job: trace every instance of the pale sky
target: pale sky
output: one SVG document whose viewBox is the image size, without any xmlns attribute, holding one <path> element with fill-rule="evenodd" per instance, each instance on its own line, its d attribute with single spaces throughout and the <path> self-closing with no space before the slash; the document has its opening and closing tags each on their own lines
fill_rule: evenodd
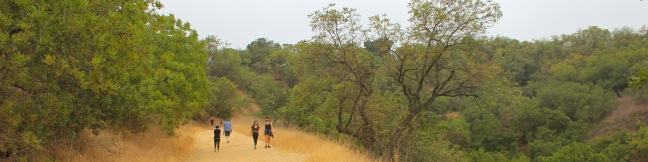
<svg viewBox="0 0 648 162">
<path fill-rule="evenodd" d="M 189 22 L 202 38 L 208 35 L 215 35 L 230 43 L 229 47 L 238 48 L 243 48 L 252 41 L 258 38 L 267 38 L 276 42 L 293 44 L 299 41 L 310 39 L 312 35 L 307 15 L 331 3 L 335 3 L 339 7 L 350 7 L 356 9 L 365 22 L 369 16 L 380 14 L 387 14 L 390 18 L 403 26 L 407 26 L 408 12 L 407 6 L 408 0 L 161 0 L 165 6 L 162 10 L 163 13 L 171 13 L 185 22 Z M 547 38 L 553 35 L 566 34 L 594 25 L 610 29 L 626 26 L 637 29 L 648 24 L 648 0 L 494 0 L 502 6 L 503 18 L 488 31 L 489 36 L 505 36 L 521 40 L 531 40 Z"/>
</svg>

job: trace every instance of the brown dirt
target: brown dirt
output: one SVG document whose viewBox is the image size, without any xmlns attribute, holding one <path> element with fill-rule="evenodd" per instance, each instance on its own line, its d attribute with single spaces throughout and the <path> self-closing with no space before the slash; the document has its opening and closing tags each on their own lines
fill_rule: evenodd
<svg viewBox="0 0 648 162">
<path fill-rule="evenodd" d="M 254 149 L 252 139 L 249 135 L 244 135 L 244 132 L 238 131 L 238 129 L 233 132 L 230 137 L 230 143 L 224 138 L 221 139 L 220 151 L 216 151 L 213 144 L 213 131 L 210 126 L 205 125 L 201 131 L 197 132 L 194 136 L 195 142 L 193 150 L 187 159 L 187 161 L 194 161 L 198 162 L 203 161 L 230 161 L 234 162 L 239 161 L 283 161 L 288 162 L 295 161 L 305 161 L 306 155 L 299 153 L 292 153 L 280 148 L 274 148 L 266 149 L 262 146 L 266 145 L 262 140 L 263 136 L 260 136 L 257 146 L 257 149 Z M 242 122 L 233 121 L 233 128 L 240 128 L 247 127 L 247 125 L 243 126 Z"/>
<path fill-rule="evenodd" d="M 333 141 L 295 129 L 276 129 L 274 133 L 276 137 L 271 140 L 272 149 L 264 149 L 263 134 L 259 137 L 257 149 L 254 149 L 250 131 L 250 127 L 253 120 L 262 120 L 253 116 L 261 110 L 256 104 L 251 104 L 247 109 L 236 114 L 232 121 L 234 130 L 230 138 L 230 144 L 225 139 L 221 139 L 221 148 L 219 152 L 215 152 L 213 145 L 213 130 L 207 123 L 198 123 L 194 122 L 183 126 L 177 130 L 177 136 L 168 136 L 158 128 L 152 128 L 145 132 L 134 134 L 110 130 L 102 131 L 98 136 L 92 135 L 88 130 L 82 134 L 82 149 L 75 149 L 71 147 L 61 147 L 55 152 L 62 157 L 64 161 L 113 161 L 117 162 L 126 161 L 130 162 L 147 161 L 221 161 L 235 162 L 262 161 L 280 161 L 284 162 L 299 161 L 309 161 L 313 162 L 326 161 L 375 161 L 364 153 L 352 149 L 342 142 Z"/>
<path fill-rule="evenodd" d="M 642 104 L 638 103 L 631 97 L 626 96 L 618 99 L 619 104 L 617 105 L 616 109 L 609 113 L 595 128 L 592 133 L 592 137 L 601 135 L 619 130 L 635 130 L 639 124 L 644 123 L 648 123 L 648 104 Z"/>
<path fill-rule="evenodd" d="M 189 156 L 188 161 L 230 161 L 234 162 L 261 161 L 280 161 L 284 162 L 295 161 L 322 162 L 335 161 L 363 162 L 376 161 L 371 158 L 365 153 L 351 149 L 340 142 L 336 142 L 295 129 L 282 129 L 277 126 L 273 128 L 274 139 L 273 137 L 270 143 L 273 148 L 267 149 L 264 148 L 265 143 L 263 134 L 259 135 L 257 149 L 253 149 L 253 143 L 250 128 L 254 120 L 258 121 L 262 127 L 264 119 L 259 117 L 255 117 L 261 110 L 257 104 L 251 103 L 247 108 L 242 109 L 235 113 L 232 122 L 234 131 L 230 138 L 230 144 L 221 138 L 221 150 L 218 152 L 214 152 L 213 143 L 213 133 L 211 127 L 204 125 L 205 130 L 199 132 L 194 137 L 196 144 L 193 153 Z"/>
</svg>

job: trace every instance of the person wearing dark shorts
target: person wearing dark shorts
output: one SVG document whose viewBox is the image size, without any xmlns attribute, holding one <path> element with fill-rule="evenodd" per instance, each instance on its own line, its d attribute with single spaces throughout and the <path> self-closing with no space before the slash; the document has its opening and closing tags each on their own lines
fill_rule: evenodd
<svg viewBox="0 0 648 162">
<path fill-rule="evenodd" d="M 232 131 L 232 124 L 230 120 L 228 120 L 224 122 L 224 134 L 227 140 L 227 143 L 231 142 L 230 141 L 230 135 Z"/>
<path fill-rule="evenodd" d="M 266 140 L 266 144 L 265 148 L 270 148 L 270 143 L 271 139 L 273 136 L 272 124 L 268 116 L 264 119 L 266 120 L 265 124 L 264 135 Z"/>
<path fill-rule="evenodd" d="M 215 151 L 219 151 L 219 145 L 220 141 L 221 129 L 220 131 L 219 126 L 216 126 L 214 130 L 214 143 Z"/>
<path fill-rule="evenodd" d="M 255 120 L 253 123 L 253 125 L 251 127 L 251 131 L 253 139 L 254 145 L 254 149 L 256 149 L 257 142 L 259 134 L 259 128 L 258 121 Z"/>
</svg>

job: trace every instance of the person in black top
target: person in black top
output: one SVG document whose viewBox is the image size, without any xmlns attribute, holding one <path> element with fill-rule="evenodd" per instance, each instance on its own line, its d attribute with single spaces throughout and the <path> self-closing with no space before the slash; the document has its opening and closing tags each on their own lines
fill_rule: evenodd
<svg viewBox="0 0 648 162">
<path fill-rule="evenodd" d="M 214 143 L 215 151 L 219 151 L 219 145 L 220 141 L 221 129 L 220 131 L 219 126 L 216 126 L 214 130 Z"/>
<path fill-rule="evenodd" d="M 258 122 L 256 119 L 253 123 L 253 125 L 251 127 L 251 132 L 253 139 L 254 145 L 254 149 L 256 149 L 257 141 L 259 134 L 259 127 Z"/>
<path fill-rule="evenodd" d="M 266 116 L 265 120 L 266 120 L 265 124 L 265 128 L 264 133 L 266 141 L 266 145 L 265 148 L 270 148 L 270 141 L 273 136 L 272 124 L 269 118 L 269 117 Z"/>
</svg>

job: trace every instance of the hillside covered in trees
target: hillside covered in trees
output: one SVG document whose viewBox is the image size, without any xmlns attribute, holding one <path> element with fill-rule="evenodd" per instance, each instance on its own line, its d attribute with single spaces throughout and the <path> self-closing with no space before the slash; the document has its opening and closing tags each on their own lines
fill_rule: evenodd
<svg viewBox="0 0 648 162">
<path fill-rule="evenodd" d="M 408 24 L 394 24 L 387 15 L 371 16 L 365 25 L 354 9 L 330 5 L 306 15 L 316 36 L 295 44 L 279 44 L 267 38 L 259 38 L 242 49 L 229 48 L 215 35 L 201 40 L 189 24 L 169 15 L 160 14 L 161 2 L 124 0 L 110 1 L 20 1 L 0 0 L 0 146 L 0 158 L 16 158 L 28 160 L 55 155 L 41 154 L 65 141 L 74 141 L 82 130 L 91 130 L 97 134 L 107 128 L 116 127 L 135 132 L 142 131 L 151 123 L 161 125 L 169 133 L 189 120 L 200 120 L 209 115 L 225 118 L 250 101 L 238 94 L 241 90 L 255 100 L 262 110 L 262 115 L 272 116 L 278 125 L 293 126 L 334 139 L 350 140 L 380 159 L 387 161 L 648 161 L 648 27 L 609 29 L 591 26 L 570 34 L 552 36 L 541 40 L 521 41 L 505 37 L 487 37 L 483 34 L 506 13 L 501 13 L 498 3 L 478 0 L 410 0 Z M 610 118 L 623 102 L 639 107 L 620 117 Z"/>
</svg>

